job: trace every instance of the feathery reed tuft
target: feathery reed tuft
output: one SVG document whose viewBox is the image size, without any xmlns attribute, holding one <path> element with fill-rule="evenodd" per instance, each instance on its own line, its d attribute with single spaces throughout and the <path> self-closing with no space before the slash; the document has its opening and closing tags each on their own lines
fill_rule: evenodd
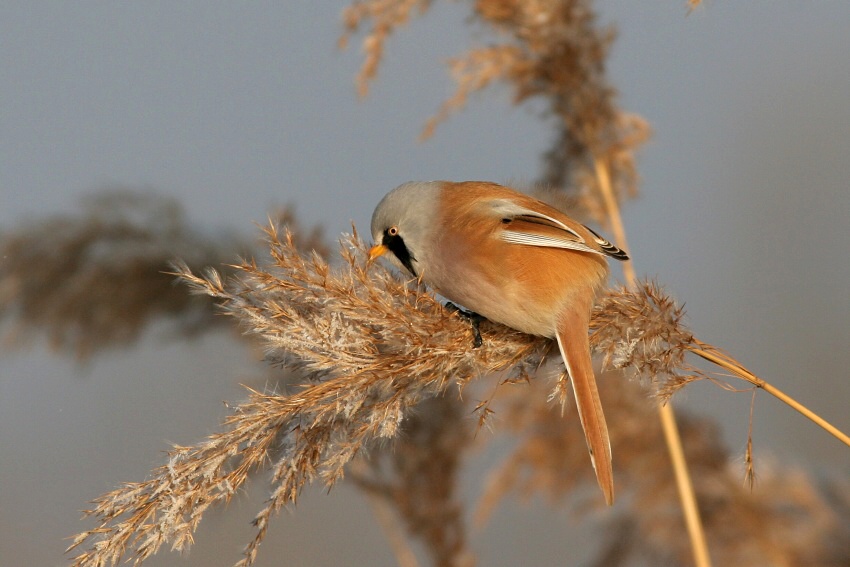
<svg viewBox="0 0 850 567">
<path fill-rule="evenodd" d="M 130 483 L 95 500 L 89 515 L 97 517 L 100 526 L 76 536 L 69 550 L 89 544 L 73 561 L 77 567 L 116 564 L 128 550 L 141 562 L 166 544 L 177 550 L 187 550 L 199 521 L 210 506 L 230 500 L 252 472 L 271 468 L 271 496 L 255 518 L 256 533 L 238 566 L 252 565 L 273 513 L 297 499 L 303 486 L 317 479 L 330 486 L 344 477 L 346 464 L 371 449 L 379 455 L 355 476 L 365 490 L 393 504 L 413 534 L 424 541 L 439 564 L 469 564 L 461 516 L 450 486 L 463 447 L 470 446 L 472 426 L 460 417 L 459 394 L 473 379 L 498 373 L 498 384 L 515 384 L 513 402 L 502 409 L 499 399 L 477 404 L 476 410 L 504 411 L 507 424 L 525 440 L 492 480 L 483 507 L 489 509 L 510 490 L 545 491 L 561 497 L 592 478 L 577 420 L 563 418 L 532 378 L 551 347 L 551 341 L 487 322 L 483 323 L 484 346 L 474 350 L 471 326 L 414 281 L 407 281 L 378 264 L 367 269 L 366 248 L 354 232 L 341 243 L 342 266 L 334 270 L 316 253 L 303 256 L 289 231 L 281 234 L 273 223 L 266 230 L 272 265 L 243 261 L 227 279 L 209 268 L 203 277 L 193 274 L 184 262 L 175 267 L 194 292 L 217 298 L 221 312 L 236 318 L 244 333 L 255 338 L 265 349 L 269 361 L 301 373 L 305 382 L 291 394 L 250 393 L 248 400 L 236 406 L 222 431 L 191 447 L 177 447 L 147 481 Z M 610 433 L 618 456 L 618 483 L 632 487 L 635 508 L 624 511 L 620 533 L 650 540 L 634 549 L 679 562 L 686 556 L 683 541 L 655 543 L 658 515 L 671 521 L 662 534 L 678 533 L 672 526 L 681 519 L 657 421 L 648 417 L 653 407 L 617 374 L 600 381 L 612 424 Z M 695 340 L 681 324 L 683 313 L 655 284 L 644 284 L 634 290 L 614 289 L 602 298 L 593 315 L 593 343 L 610 364 L 644 376 L 671 392 L 682 385 L 681 371 L 694 372 L 684 360 L 684 348 Z M 783 526 L 782 504 L 749 498 L 726 468 L 726 455 L 713 428 L 704 422 L 684 429 L 689 462 L 698 478 L 706 471 L 698 490 L 714 512 L 741 509 L 754 519 L 770 513 Z M 821 503 L 802 502 L 800 514 L 823 513 L 830 534 L 836 532 L 834 516 L 822 511 Z M 397 438 L 405 431 L 390 464 L 382 464 L 383 442 Z M 761 519 L 752 523 L 754 545 L 776 545 L 772 535 L 758 531 Z M 721 535 L 731 522 L 725 512 L 707 521 Z"/>
<path fill-rule="evenodd" d="M 660 399 L 666 402 L 674 392 L 691 381 L 708 377 L 703 372 L 687 363 L 685 359 L 689 346 L 694 345 L 694 335 L 683 325 L 684 309 L 678 305 L 654 282 L 638 282 L 634 288 L 623 287 L 601 297 L 595 308 L 591 324 L 591 345 L 594 350 L 602 354 L 604 366 L 613 369 L 628 368 L 651 381 Z"/>
<path fill-rule="evenodd" d="M 289 231 L 282 237 L 273 225 L 266 229 L 274 265 L 265 268 L 250 260 L 234 267 L 236 273 L 226 280 L 212 269 L 199 278 L 183 263 L 176 270 L 195 292 L 218 298 L 223 313 L 236 317 L 245 333 L 256 337 L 265 349 L 270 362 L 304 373 L 307 383 L 291 396 L 251 393 L 249 400 L 237 406 L 224 431 L 195 446 L 177 448 L 170 453 L 168 464 L 157 469 L 148 481 L 129 484 L 98 499 L 89 514 L 99 518 L 100 526 L 75 538 L 72 549 L 89 540 L 91 548 L 77 556 L 74 565 L 85 566 L 116 562 L 128 548 L 142 561 L 168 542 L 177 550 L 187 549 L 196 525 L 209 505 L 229 500 L 252 472 L 271 462 L 273 488 L 270 499 L 254 520 L 258 531 L 239 565 L 252 564 L 272 514 L 289 502 L 295 502 L 302 486 L 318 477 L 329 486 L 344 476 L 344 466 L 372 440 L 395 437 L 407 412 L 422 401 L 463 385 L 480 374 L 506 369 L 513 373 L 523 372 L 547 350 L 546 342 L 503 327 L 489 326 L 487 349 L 472 350 L 472 330 L 454 313 L 447 310 L 430 294 L 377 265 L 367 272 L 365 247 L 353 234 L 341 249 L 344 267 L 333 271 L 318 254 L 302 257 Z"/>
</svg>

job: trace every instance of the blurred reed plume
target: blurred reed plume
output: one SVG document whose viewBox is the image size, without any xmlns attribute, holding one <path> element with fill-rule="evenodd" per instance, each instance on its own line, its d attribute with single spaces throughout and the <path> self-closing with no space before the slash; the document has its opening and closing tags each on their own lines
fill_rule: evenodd
<svg viewBox="0 0 850 567">
<path fill-rule="evenodd" d="M 432 136 L 438 124 L 465 106 L 471 95 L 495 84 L 505 85 L 513 91 L 515 105 L 533 99 L 541 100 L 546 106 L 544 118 L 552 123 L 555 132 L 550 149 L 544 153 L 544 172 L 540 179 L 542 186 L 568 187 L 588 197 L 580 201 L 585 213 L 601 222 L 606 220 L 596 174 L 596 163 L 601 161 L 607 166 L 615 194 L 620 199 L 637 195 L 638 180 L 634 152 L 650 135 L 649 125 L 641 118 L 616 106 L 616 90 L 606 81 L 605 61 L 616 34 L 612 26 L 600 27 L 590 0 L 477 0 L 472 2 L 471 23 L 487 30 L 487 43 L 448 61 L 449 68 L 457 84 L 457 90 L 425 125 L 422 133 L 423 139 Z M 345 46 L 353 34 L 367 27 L 363 41 L 365 60 L 358 77 L 360 93 L 366 94 L 369 82 L 376 77 L 387 39 L 416 13 L 424 14 L 432 4 L 432 0 L 357 0 L 344 13 L 345 34 L 340 42 Z"/>
<path fill-rule="evenodd" d="M 175 199 L 143 190 L 118 187 L 106 189 L 85 199 L 79 214 L 64 214 L 29 222 L 0 234 L 0 321 L 6 323 L 5 341 L 17 343 L 42 331 L 54 349 L 72 353 L 82 360 L 103 349 L 133 344 L 141 331 L 155 319 L 164 317 L 173 324 L 173 333 L 188 337 L 220 327 L 225 321 L 213 316 L 211 300 L 187 294 L 167 272 L 174 258 L 179 257 L 195 269 L 211 265 L 222 265 L 257 246 L 231 233 L 210 234 L 190 228 L 180 205 Z M 281 209 L 274 216 L 300 234 L 298 240 L 307 249 L 326 250 L 319 228 L 314 228 L 302 235 L 291 209 Z"/>
<path fill-rule="evenodd" d="M 818 486 L 802 471 L 775 464 L 762 466 L 757 491 L 752 491 L 741 482 L 741 469 L 720 441 L 719 426 L 711 418 L 680 415 L 679 425 L 688 463 L 694 478 L 709 546 L 716 565 L 833 566 L 847 565 L 850 560 L 850 495 L 848 483 Z M 684 534 L 683 519 L 661 429 L 653 404 L 646 403 L 643 389 L 636 380 L 625 380 L 621 371 L 599 375 L 599 385 L 606 410 L 615 416 L 610 434 L 616 457 L 615 466 L 618 494 L 625 494 L 619 507 L 605 514 L 592 514 L 588 520 L 598 525 L 599 547 L 590 565 L 605 567 L 632 565 L 692 565 L 691 549 Z M 582 433 L 573 420 L 565 419 L 558 408 L 546 403 L 546 385 L 535 379 L 527 388 L 508 388 L 499 420 L 519 439 L 516 448 L 491 472 L 475 516 L 479 523 L 487 519 L 501 500 L 513 492 L 526 497 L 541 493 L 554 506 L 572 505 L 580 514 L 601 507 L 593 492 L 580 489 L 593 486 L 593 472 L 582 466 L 583 452 Z M 605 301 L 617 301 L 620 293 L 611 293 Z M 597 315 L 607 317 L 612 314 L 597 310 Z"/>
<path fill-rule="evenodd" d="M 191 297 L 174 285 L 173 278 L 162 272 L 177 253 L 193 266 L 200 267 L 232 258 L 239 244 L 231 239 L 211 239 L 188 229 L 179 204 L 170 198 L 120 188 L 105 191 L 87 199 L 78 215 L 59 215 L 27 223 L 0 236 L 0 319 L 9 324 L 7 340 L 19 339 L 43 330 L 53 348 L 71 352 L 81 359 L 107 347 L 131 344 L 150 321 L 157 316 L 170 316 L 181 333 L 190 335 L 207 329 L 218 322 L 211 314 L 209 299 Z"/>
</svg>

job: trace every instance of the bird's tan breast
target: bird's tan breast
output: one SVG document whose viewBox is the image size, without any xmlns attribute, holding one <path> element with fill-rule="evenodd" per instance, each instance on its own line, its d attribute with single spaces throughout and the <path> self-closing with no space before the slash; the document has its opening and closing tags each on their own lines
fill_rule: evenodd
<svg viewBox="0 0 850 567">
<path fill-rule="evenodd" d="M 489 319 L 528 333 L 545 336 L 554 336 L 558 312 L 578 294 L 594 294 L 607 275 L 607 263 L 596 255 L 560 249 L 506 243 L 498 237 L 503 228 L 501 220 L 482 213 L 481 203 L 485 199 L 515 197 L 514 193 L 498 186 L 469 184 L 447 184 L 443 189 L 434 236 L 434 253 L 422 278 L 443 296 Z"/>
</svg>

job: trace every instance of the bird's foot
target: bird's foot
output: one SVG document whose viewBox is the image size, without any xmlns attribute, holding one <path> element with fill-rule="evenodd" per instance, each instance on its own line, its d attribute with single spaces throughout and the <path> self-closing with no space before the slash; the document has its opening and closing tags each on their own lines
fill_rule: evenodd
<svg viewBox="0 0 850 567">
<path fill-rule="evenodd" d="M 473 331 L 473 349 L 482 346 L 483 342 L 480 330 L 480 322 L 486 318 L 474 312 L 465 310 L 450 302 L 446 302 L 446 308 L 453 312 L 457 313 L 462 317 L 470 321 Z"/>
</svg>

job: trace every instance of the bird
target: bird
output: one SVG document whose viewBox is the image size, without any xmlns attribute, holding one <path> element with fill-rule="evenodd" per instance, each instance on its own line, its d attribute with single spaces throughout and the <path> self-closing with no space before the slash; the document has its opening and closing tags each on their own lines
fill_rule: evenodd
<svg viewBox="0 0 850 567">
<path fill-rule="evenodd" d="M 593 468 L 607 504 L 613 505 L 614 493 L 611 445 L 591 361 L 588 331 L 594 299 L 608 278 L 608 258 L 625 261 L 629 255 L 598 234 L 557 209 L 512 188 L 485 181 L 430 181 L 405 183 L 388 192 L 375 209 L 370 223 L 374 244 L 367 253 L 369 265 L 382 255 L 450 301 L 487 319 L 525 333 L 555 339 L 569 375 Z"/>
</svg>

